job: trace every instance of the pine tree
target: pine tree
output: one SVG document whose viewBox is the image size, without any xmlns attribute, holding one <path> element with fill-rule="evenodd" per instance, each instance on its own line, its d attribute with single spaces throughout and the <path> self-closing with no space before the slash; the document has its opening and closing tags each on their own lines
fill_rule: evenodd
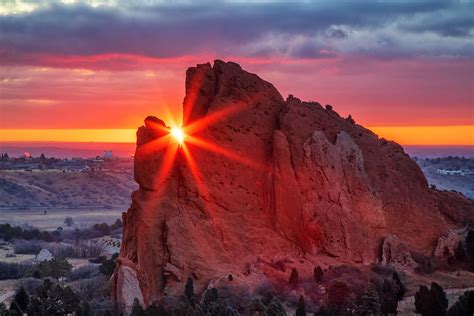
<svg viewBox="0 0 474 316">
<path fill-rule="evenodd" d="M 445 293 L 441 286 L 434 282 L 431 285 L 430 293 L 432 298 L 432 307 L 433 305 L 432 315 L 445 315 L 449 304 Z"/>
<path fill-rule="evenodd" d="M 318 266 L 314 268 L 313 275 L 314 280 L 318 283 L 322 282 L 324 273 L 323 272 L 322 268 L 319 266 Z"/>
<path fill-rule="evenodd" d="M 364 316 L 379 315 L 381 314 L 381 310 L 380 299 L 375 286 L 372 282 L 370 282 L 365 292 L 361 297 L 359 306 L 358 307 L 358 315 Z"/>
<path fill-rule="evenodd" d="M 392 278 L 393 282 L 397 289 L 396 298 L 397 296 L 397 301 L 401 300 L 404 296 L 406 292 L 406 289 L 403 283 L 400 278 L 398 273 L 395 270 L 392 275 Z"/>
<path fill-rule="evenodd" d="M 16 293 L 11 305 L 10 310 L 14 305 L 13 310 L 17 311 L 22 314 L 25 313 L 30 302 L 30 298 L 28 294 L 25 289 L 22 286 Z"/>
<path fill-rule="evenodd" d="M 296 268 L 293 268 L 290 275 L 289 282 L 290 286 L 294 289 L 298 286 L 299 281 L 299 277 L 298 272 Z"/>
<path fill-rule="evenodd" d="M 8 311 L 6 305 L 4 303 L 0 303 L 0 316 L 6 316 L 8 315 Z"/>
<path fill-rule="evenodd" d="M 472 291 L 467 291 L 463 293 L 463 294 L 459 296 L 457 301 L 454 305 L 449 308 L 447 316 L 455 316 L 474 315 L 474 291 L 470 290 Z"/>
<path fill-rule="evenodd" d="M 469 230 L 465 241 L 466 245 L 467 254 L 471 260 L 474 260 L 474 230 Z"/>
<path fill-rule="evenodd" d="M 265 311 L 265 306 L 259 298 L 253 298 L 250 303 L 248 309 L 251 315 L 257 314 L 260 315 Z"/>
<path fill-rule="evenodd" d="M 131 316 L 145 316 L 145 311 L 144 311 L 142 306 L 139 301 L 138 298 L 135 298 L 132 307 Z"/>
<path fill-rule="evenodd" d="M 446 315 L 448 305 L 448 301 L 445 293 L 441 287 L 437 283 L 433 282 L 429 291 L 426 286 L 420 286 L 419 291 L 415 295 L 415 312 L 424 315 L 422 316 L 441 315 Z"/>
<path fill-rule="evenodd" d="M 168 314 L 166 310 L 163 305 L 159 305 L 151 304 L 145 311 L 145 315 L 148 316 L 167 316 Z"/>
<path fill-rule="evenodd" d="M 190 277 L 188 277 L 185 287 L 185 289 L 184 293 L 190 304 L 194 307 L 194 296 L 195 296 L 194 292 L 193 279 Z"/>
<path fill-rule="evenodd" d="M 211 288 L 207 290 L 206 290 L 202 304 L 203 304 L 203 307 L 207 309 L 211 304 L 212 303 L 216 302 L 218 299 L 219 298 L 218 293 L 216 288 Z"/>
<path fill-rule="evenodd" d="M 286 311 L 283 305 L 280 300 L 276 297 L 273 297 L 272 299 L 266 308 L 264 314 L 266 316 L 286 316 Z"/>
<path fill-rule="evenodd" d="M 466 252 L 463 245 L 461 241 L 459 241 L 457 246 L 454 252 L 455 259 L 460 262 L 461 262 L 465 261 L 467 256 L 466 257 Z"/>
<path fill-rule="evenodd" d="M 298 303 L 296 311 L 296 316 L 306 316 L 306 309 L 304 297 L 301 294 L 298 301 Z"/>
</svg>

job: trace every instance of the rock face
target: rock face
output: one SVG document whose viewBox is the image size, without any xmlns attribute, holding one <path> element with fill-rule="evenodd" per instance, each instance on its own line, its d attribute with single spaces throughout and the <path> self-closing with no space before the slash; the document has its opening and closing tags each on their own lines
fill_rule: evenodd
<svg viewBox="0 0 474 316">
<path fill-rule="evenodd" d="M 216 282 L 238 282 L 252 291 L 252 285 L 287 278 L 292 268 L 297 266 L 300 276 L 311 274 L 316 264 L 324 265 L 325 260 L 365 264 L 380 260 L 383 240 L 389 235 L 405 246 L 404 252 L 413 251 L 429 254 L 435 249 L 437 239 L 451 228 L 461 226 L 473 213 L 474 203 L 459 196 L 453 197 L 431 190 L 419 167 L 398 144 L 381 139 L 349 118 L 343 119 L 330 107 L 324 108 L 318 103 L 301 101 L 291 96 L 285 101 L 273 85 L 243 70 L 236 63 L 215 61 L 214 65 L 202 64 L 187 70 L 185 101 L 183 109 L 184 125 L 189 135 L 183 148 L 172 144 L 166 136 L 169 132 L 163 121 L 149 116 L 138 130 L 135 160 L 135 178 L 141 189 L 132 194 L 133 204 L 123 216 L 124 236 L 115 276 L 115 296 L 123 306 L 131 306 L 134 295 L 147 304 L 167 299 L 181 289 L 187 278 L 193 277 L 197 292 Z M 233 274 L 233 281 L 222 277 Z"/>
</svg>

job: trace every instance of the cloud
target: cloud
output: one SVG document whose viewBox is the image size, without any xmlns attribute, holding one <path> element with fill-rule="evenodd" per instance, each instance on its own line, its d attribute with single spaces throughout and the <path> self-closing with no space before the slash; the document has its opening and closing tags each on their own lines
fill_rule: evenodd
<svg viewBox="0 0 474 316">
<path fill-rule="evenodd" d="M 342 2 L 224 2 L 204 1 L 197 4 L 189 2 L 167 2 L 91 1 L 68 4 L 52 1 L 42 3 L 22 1 L 28 9 L 23 11 L 13 8 L 0 16 L 0 60 L 3 65 L 27 64 L 66 67 L 78 65 L 90 67 L 127 67 L 195 55 L 233 56 L 265 58 L 271 56 L 290 58 L 325 58 L 349 54 L 382 57 L 453 57 L 472 58 L 474 53 L 473 34 L 473 4 L 456 1 Z M 107 58 L 101 59 L 96 56 L 113 57 L 114 63 Z"/>
</svg>

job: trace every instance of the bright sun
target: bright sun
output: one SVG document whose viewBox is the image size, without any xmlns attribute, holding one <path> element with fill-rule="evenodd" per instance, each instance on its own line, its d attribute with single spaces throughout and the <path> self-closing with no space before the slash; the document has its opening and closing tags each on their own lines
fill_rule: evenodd
<svg viewBox="0 0 474 316">
<path fill-rule="evenodd" d="M 173 127 L 172 129 L 171 127 L 171 131 L 170 133 L 173 138 L 181 145 L 182 145 L 184 141 L 185 135 L 182 129 L 177 127 Z"/>
</svg>

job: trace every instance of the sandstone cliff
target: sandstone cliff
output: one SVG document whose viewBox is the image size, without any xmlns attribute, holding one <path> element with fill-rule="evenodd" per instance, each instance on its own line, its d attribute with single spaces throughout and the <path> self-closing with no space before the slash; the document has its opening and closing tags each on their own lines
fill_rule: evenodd
<svg viewBox="0 0 474 316">
<path fill-rule="evenodd" d="M 204 64 L 189 69 L 186 74 L 186 95 L 183 109 L 185 126 L 202 125 L 201 129 L 190 128 L 193 138 L 202 140 L 206 145 L 188 142 L 184 148 L 174 149 L 160 138 L 169 132 L 161 120 L 149 116 L 138 131 L 135 161 L 135 178 L 141 189 L 132 194 L 133 203 L 124 216 L 124 236 L 115 276 L 114 296 L 125 308 L 136 297 L 146 304 L 166 299 L 181 288 L 188 277 L 192 277 L 200 292 L 211 283 L 226 282 L 245 287 L 250 290 L 261 282 L 274 282 L 287 278 L 293 266 L 303 275 L 312 273 L 314 265 L 329 262 L 347 262 L 368 264 L 382 259 L 382 244 L 385 237 L 395 238 L 404 245 L 402 249 L 428 254 L 432 253 L 439 237 L 447 233 L 449 228 L 462 226 L 465 220 L 473 215 L 474 203 L 458 195 L 431 190 L 420 169 L 398 144 L 383 139 L 349 119 L 342 118 L 329 106 L 325 109 L 319 103 L 301 101 L 291 96 L 285 101 L 273 85 L 243 70 L 236 63 L 215 61 L 214 65 Z M 276 268 L 274 262 L 284 262 L 286 269 Z M 221 277 L 233 274 L 233 281 Z"/>
</svg>

